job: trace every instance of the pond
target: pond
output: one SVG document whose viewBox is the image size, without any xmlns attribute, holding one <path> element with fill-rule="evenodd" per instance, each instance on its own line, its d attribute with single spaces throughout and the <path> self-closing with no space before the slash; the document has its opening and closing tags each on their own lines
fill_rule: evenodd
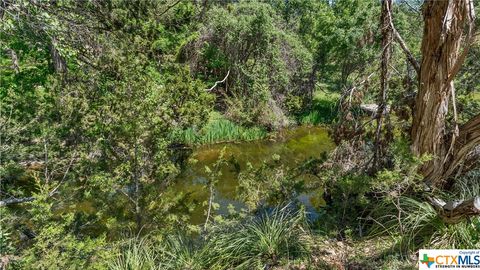
<svg viewBox="0 0 480 270">
<path fill-rule="evenodd" d="M 302 126 L 282 131 L 275 135 L 275 138 L 248 142 L 236 142 L 207 145 L 195 148 L 189 157 L 190 162 L 186 162 L 173 183 L 168 189 L 168 193 L 174 196 L 185 194 L 195 208 L 187 210 L 183 208 L 170 209 L 177 212 L 171 214 L 186 214 L 189 218 L 189 222 L 196 225 L 205 223 L 207 205 L 201 204 L 209 199 L 209 191 L 207 187 L 207 179 L 208 175 L 205 170 L 205 166 L 212 167 L 218 159 L 223 148 L 224 150 L 224 159 L 231 161 L 226 163 L 220 168 L 221 174 L 215 187 L 215 193 L 214 202 L 220 206 L 213 214 L 218 215 L 226 215 L 232 206 L 238 211 L 247 207 L 242 201 L 237 199 L 238 175 L 246 169 L 248 162 L 254 167 L 259 166 L 266 160 L 271 160 L 273 156 L 279 157 L 277 162 L 281 165 L 292 168 L 311 158 L 318 158 L 332 150 L 335 146 L 328 134 L 327 129 L 322 127 L 312 127 Z M 108 186 L 104 187 L 111 192 L 102 198 L 93 195 L 83 200 L 78 200 L 67 195 L 65 200 L 59 200 L 55 207 L 55 213 L 60 214 L 67 212 L 80 213 L 86 214 L 88 220 L 79 222 L 82 231 L 89 234 L 100 234 L 107 231 L 110 237 L 116 237 L 121 234 L 123 229 L 132 227 L 136 220 L 132 215 L 132 204 L 123 193 Z M 318 216 L 318 209 L 325 204 L 322 197 L 322 187 L 307 191 L 303 190 L 296 193 L 296 199 L 303 204 L 312 217 Z M 163 198 L 158 196 L 158 190 L 164 188 L 160 185 L 152 184 L 146 192 L 152 203 Z M 148 215 L 144 215 L 143 223 L 156 223 Z M 318 179 L 303 175 L 305 182 L 313 181 L 318 184 Z M 17 211 L 25 211 L 24 205 L 11 206 Z M 99 221 L 95 215 L 101 210 L 103 218 Z M 77 188 L 83 183 L 72 183 L 73 188 Z M 117 225 L 111 227 L 112 223 Z"/>
<path fill-rule="evenodd" d="M 211 168 L 218 159 L 223 148 L 224 150 L 224 159 L 232 161 L 221 167 L 221 174 L 215 187 L 215 202 L 220 206 L 215 214 L 227 214 L 229 205 L 234 206 L 237 211 L 245 207 L 244 203 L 236 199 L 236 190 L 238 186 L 238 174 L 246 168 L 248 162 L 254 166 L 259 166 L 265 160 L 271 159 L 274 154 L 280 157 L 279 162 L 285 166 L 292 167 L 310 158 L 319 158 L 324 153 L 331 151 L 335 145 L 329 136 L 326 128 L 301 126 L 291 129 L 282 131 L 273 139 L 260 140 L 251 142 L 225 143 L 203 146 L 196 148 L 191 156 L 194 162 L 189 162 L 183 169 L 177 179 L 174 189 L 178 192 L 190 193 L 192 199 L 200 202 L 207 201 L 209 196 L 209 191 L 206 184 L 208 175 L 205 170 L 206 165 Z M 301 193 L 296 198 L 304 204 L 309 212 L 315 213 L 323 202 L 321 190 L 313 190 Z M 208 206 L 199 206 L 192 212 L 191 221 L 195 224 L 200 224 L 205 221 L 205 211 Z"/>
</svg>

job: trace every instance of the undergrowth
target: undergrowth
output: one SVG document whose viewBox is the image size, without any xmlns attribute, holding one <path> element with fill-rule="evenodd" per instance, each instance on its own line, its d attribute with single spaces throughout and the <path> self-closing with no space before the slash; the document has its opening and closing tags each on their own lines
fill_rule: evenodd
<svg viewBox="0 0 480 270">
<path fill-rule="evenodd" d="M 169 235 L 157 241 L 146 238 L 134 238 L 126 243 L 120 243 L 115 247 L 117 256 L 109 264 L 110 269 L 115 270 L 138 269 L 151 269 L 180 270 L 189 269 L 193 270 L 208 269 L 265 269 L 280 265 L 287 265 L 294 261 L 307 258 L 311 244 L 311 235 L 303 212 L 277 208 L 273 210 L 242 220 L 211 226 L 203 235 L 196 238 L 188 238 L 176 235 Z"/>
<path fill-rule="evenodd" d="M 480 248 L 480 218 L 476 217 L 465 219 L 457 223 L 450 224 L 443 221 L 436 210 L 424 196 L 418 197 L 411 195 L 402 195 L 395 198 L 384 199 L 382 203 L 377 206 L 372 213 L 377 216 L 374 220 L 375 223 L 372 229 L 372 235 L 387 234 L 396 239 L 398 248 L 403 251 L 409 251 L 416 250 L 420 248 L 454 248 L 473 249 Z M 470 199 L 480 194 L 480 185 L 478 182 L 479 171 L 473 171 L 461 178 L 457 178 L 453 187 L 450 191 L 441 193 L 435 192 L 429 195 L 442 198 L 446 201 L 459 199 L 466 200 Z"/>
<path fill-rule="evenodd" d="M 308 125 L 329 124 L 333 122 L 337 114 L 336 109 L 337 104 L 339 97 L 338 93 L 333 93 L 317 91 L 314 95 L 311 106 L 307 109 L 298 115 L 298 122 L 301 124 Z"/>
</svg>

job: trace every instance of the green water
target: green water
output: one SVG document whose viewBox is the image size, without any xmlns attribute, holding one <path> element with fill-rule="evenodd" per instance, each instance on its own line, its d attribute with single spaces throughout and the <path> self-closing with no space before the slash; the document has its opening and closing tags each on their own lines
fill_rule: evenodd
<svg viewBox="0 0 480 270">
<path fill-rule="evenodd" d="M 214 202 L 220 206 L 214 211 L 214 215 L 227 215 L 229 206 L 233 206 L 237 212 L 246 207 L 244 203 L 236 198 L 239 173 L 245 170 L 247 163 L 257 166 L 261 165 L 263 161 L 272 159 L 273 155 L 281 157 L 277 162 L 286 167 L 292 168 L 311 158 L 319 158 L 322 154 L 330 151 L 334 148 L 334 144 L 328 135 L 327 129 L 320 127 L 312 127 L 302 126 L 277 133 L 275 138 L 248 142 L 226 143 L 202 146 L 194 149 L 183 166 L 180 174 L 174 179 L 173 184 L 165 189 L 162 183 L 157 184 L 145 185 L 144 193 L 149 203 L 147 207 L 162 199 L 188 194 L 186 205 L 190 205 L 195 208 L 172 208 L 173 214 L 186 214 L 189 218 L 189 223 L 196 224 L 205 223 L 206 203 L 209 197 L 209 191 L 206 184 L 208 175 L 205 170 L 206 165 L 212 168 L 214 163 L 218 160 L 221 150 L 225 148 L 224 158 L 230 161 L 220 168 L 222 173 L 215 187 L 215 193 Z M 88 225 L 83 226 L 83 230 L 89 233 L 102 233 L 108 231 L 110 237 L 114 238 L 126 228 L 131 228 L 135 219 L 133 215 L 131 202 L 123 193 L 113 191 L 104 203 L 104 198 L 92 197 L 86 200 L 66 200 L 55 208 L 58 213 L 70 212 L 86 214 L 91 221 Z M 302 181 L 314 184 L 309 186 L 320 186 L 316 189 L 295 191 L 295 198 L 305 206 L 308 212 L 318 216 L 318 211 L 324 203 L 322 196 L 322 188 L 317 179 L 310 175 L 302 175 Z M 95 214 L 100 209 L 108 209 L 106 215 L 100 220 L 96 219 Z M 142 221 L 147 224 L 155 223 L 146 212 Z M 159 190 L 166 190 L 160 197 L 156 195 Z M 145 227 L 143 231 L 147 233 L 149 229 Z M 123 192 L 129 192 L 127 186 Z M 117 224 L 113 228 L 111 224 Z"/>
<path fill-rule="evenodd" d="M 209 194 L 206 184 L 208 175 L 205 171 L 206 166 L 211 167 L 218 159 L 221 151 L 225 148 L 224 158 L 231 161 L 221 168 L 222 173 L 215 188 L 215 200 L 220 206 L 216 214 L 224 214 L 228 212 L 227 208 L 230 203 L 238 210 L 245 207 L 242 202 L 236 199 L 236 189 L 238 185 L 238 173 L 245 169 L 248 162 L 257 167 L 265 160 L 271 159 L 274 154 L 280 156 L 280 163 L 292 167 L 310 158 L 319 158 L 323 153 L 331 151 L 334 145 L 325 128 L 302 126 L 281 132 L 274 139 L 235 143 L 226 143 L 203 146 L 194 150 L 188 162 L 177 179 L 176 183 L 173 188 L 178 192 L 190 193 L 191 199 L 200 202 L 207 201 Z M 314 212 L 323 202 L 321 190 L 312 190 L 301 194 L 296 198 L 305 205 L 307 209 Z M 197 224 L 204 222 L 206 206 L 198 206 L 193 212 L 191 218 L 192 223 Z"/>
</svg>

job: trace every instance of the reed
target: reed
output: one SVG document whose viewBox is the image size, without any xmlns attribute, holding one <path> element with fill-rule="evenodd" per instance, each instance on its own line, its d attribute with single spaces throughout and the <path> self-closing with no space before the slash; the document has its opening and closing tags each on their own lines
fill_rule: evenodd
<svg viewBox="0 0 480 270">
<path fill-rule="evenodd" d="M 210 144 L 222 142 L 237 141 L 249 141 L 261 139 L 266 137 L 267 133 L 265 129 L 258 127 L 245 127 L 237 124 L 225 118 L 217 113 L 214 113 L 204 127 L 199 130 L 194 128 L 190 128 L 183 130 L 178 130 L 173 133 L 173 139 L 178 142 L 190 145 L 195 145 Z"/>
</svg>

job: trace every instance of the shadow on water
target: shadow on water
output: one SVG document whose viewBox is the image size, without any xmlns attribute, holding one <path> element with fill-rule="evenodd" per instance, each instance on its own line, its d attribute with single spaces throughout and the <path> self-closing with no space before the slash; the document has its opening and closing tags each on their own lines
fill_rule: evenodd
<svg viewBox="0 0 480 270">
<path fill-rule="evenodd" d="M 218 159 L 223 148 L 225 148 L 225 157 L 229 162 L 221 168 L 221 175 L 216 186 L 215 202 L 221 207 L 217 210 L 217 214 L 227 214 L 229 205 L 234 206 L 237 211 L 245 207 L 244 203 L 236 199 L 236 191 L 238 184 L 238 174 L 246 168 L 248 162 L 254 166 L 259 166 L 264 161 L 269 159 L 274 155 L 280 156 L 280 164 L 292 167 L 310 158 L 319 158 L 322 154 L 330 151 L 334 148 L 334 144 L 328 135 L 327 129 L 320 127 L 312 127 L 303 126 L 281 132 L 276 140 L 262 140 L 250 142 L 216 144 L 199 147 L 193 151 L 191 158 L 195 161 L 188 163 L 177 178 L 173 188 L 178 192 L 189 192 L 191 200 L 202 203 L 208 199 L 209 193 L 206 185 L 208 175 L 205 170 L 206 165 L 211 167 Z M 297 199 L 306 206 L 307 210 L 315 215 L 318 207 L 324 203 L 319 190 L 312 191 L 298 194 Z M 199 204 L 191 214 L 191 223 L 198 224 L 204 222 L 206 206 Z M 306 181 L 312 180 L 307 177 Z"/>
</svg>

